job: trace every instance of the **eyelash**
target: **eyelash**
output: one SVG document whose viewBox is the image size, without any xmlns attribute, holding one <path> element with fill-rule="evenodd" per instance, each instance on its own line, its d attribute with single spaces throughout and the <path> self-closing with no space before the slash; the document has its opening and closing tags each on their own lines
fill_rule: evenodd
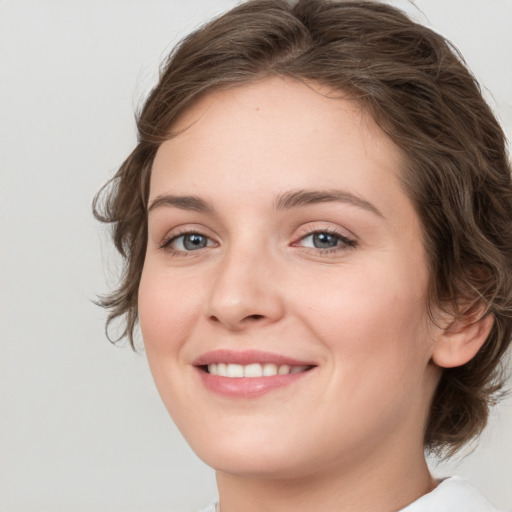
<svg viewBox="0 0 512 512">
<path fill-rule="evenodd" d="M 309 237 L 320 234 L 326 234 L 336 237 L 339 243 L 335 246 L 331 248 L 319 248 L 303 247 L 310 252 L 322 255 L 338 252 L 354 248 L 358 245 L 357 241 L 346 236 L 333 229 L 319 229 L 311 231 L 305 233 L 299 238 L 298 242 L 294 242 L 291 246 L 300 247 L 299 242 L 303 241 Z M 173 257 L 189 257 L 195 250 L 177 250 L 172 247 L 172 243 L 185 236 L 195 235 L 206 238 L 209 242 L 213 239 L 198 231 L 183 230 L 182 232 L 175 233 L 171 236 L 165 238 L 160 245 L 160 249 L 166 251 Z"/>
<path fill-rule="evenodd" d="M 173 248 L 171 244 L 177 240 L 186 236 L 195 235 L 206 238 L 210 242 L 211 238 L 197 230 L 183 230 L 183 231 L 175 233 L 170 236 L 165 238 L 160 245 L 160 249 L 161 249 L 169 253 L 173 257 L 187 257 L 191 255 L 189 254 L 196 251 L 190 250 L 178 250 Z"/>
<path fill-rule="evenodd" d="M 346 236 L 342 234 L 334 229 L 327 228 L 325 229 L 318 229 L 311 231 L 307 232 L 300 237 L 298 241 L 292 244 L 293 246 L 297 246 L 299 242 L 303 241 L 309 237 L 313 237 L 314 235 L 325 234 L 330 235 L 334 237 L 338 240 L 338 244 L 331 248 L 305 248 L 315 252 L 315 253 L 323 255 L 343 251 L 357 247 L 357 241 Z"/>
</svg>

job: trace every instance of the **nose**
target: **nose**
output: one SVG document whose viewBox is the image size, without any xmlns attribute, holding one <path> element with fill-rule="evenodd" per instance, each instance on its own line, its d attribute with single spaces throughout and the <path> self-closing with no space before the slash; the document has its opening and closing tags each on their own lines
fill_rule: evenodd
<svg viewBox="0 0 512 512">
<path fill-rule="evenodd" d="M 284 305 L 277 278 L 279 271 L 278 267 L 269 255 L 257 250 L 248 250 L 240 251 L 232 250 L 219 264 L 216 268 L 206 306 L 206 314 L 209 321 L 219 324 L 231 331 L 239 331 L 255 326 L 262 326 L 279 321 L 284 313 Z"/>
</svg>

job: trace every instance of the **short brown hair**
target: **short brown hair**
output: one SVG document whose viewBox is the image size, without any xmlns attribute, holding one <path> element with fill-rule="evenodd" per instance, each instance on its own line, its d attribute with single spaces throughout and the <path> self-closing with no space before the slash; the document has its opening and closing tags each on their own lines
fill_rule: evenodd
<svg viewBox="0 0 512 512">
<path fill-rule="evenodd" d="M 401 171 L 402 182 L 420 217 L 430 268 L 430 303 L 455 309 L 461 316 L 479 306 L 494 317 L 493 328 L 480 352 L 466 365 L 444 370 L 430 410 L 424 445 L 432 451 L 452 453 L 484 429 L 489 410 L 504 382 L 501 364 L 512 334 L 512 184 L 504 134 L 458 52 L 442 36 L 412 21 L 399 10 L 378 2 L 311 0 L 251 0 L 235 8 L 192 33 L 179 44 L 166 61 L 158 83 L 148 97 L 138 117 L 139 143 L 114 177 L 95 198 L 94 209 L 97 219 L 112 224 L 114 244 L 125 259 L 124 273 L 118 288 L 100 302 L 110 310 L 107 325 L 116 318 L 124 318 L 124 335 L 134 347 L 133 335 L 137 320 L 137 299 L 147 240 L 146 212 L 152 163 L 159 144 L 173 136 L 170 131 L 179 114 L 202 95 L 215 90 L 232 87 L 274 75 L 325 84 L 358 100 L 403 152 L 406 164 Z"/>
</svg>

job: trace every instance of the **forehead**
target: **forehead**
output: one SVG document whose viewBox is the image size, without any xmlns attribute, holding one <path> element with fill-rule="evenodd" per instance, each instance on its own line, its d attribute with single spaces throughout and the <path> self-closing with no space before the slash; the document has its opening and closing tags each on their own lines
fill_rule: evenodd
<svg viewBox="0 0 512 512">
<path fill-rule="evenodd" d="M 221 142 L 224 136 L 233 140 L 236 136 L 241 142 L 250 139 L 256 143 L 258 135 L 269 135 L 267 130 L 272 129 L 271 135 L 274 142 L 294 138 L 298 142 L 305 138 L 315 142 L 324 137 L 326 142 L 340 142 L 340 138 L 358 138 L 359 133 L 365 139 L 371 139 L 372 150 L 367 154 L 374 153 L 379 149 L 387 151 L 394 145 L 378 127 L 359 102 L 353 99 L 345 92 L 336 90 L 315 82 L 307 83 L 284 77 L 271 77 L 265 79 L 205 94 L 193 103 L 180 115 L 171 128 L 171 133 L 176 134 L 181 140 L 202 138 L 208 132 L 208 139 L 203 141 Z M 399 159 L 399 149 L 394 147 L 394 158 Z"/>
<path fill-rule="evenodd" d="M 398 175 L 402 160 L 401 152 L 357 102 L 348 98 L 341 91 L 333 91 L 318 84 L 306 84 L 293 80 L 276 77 L 237 87 L 206 94 L 184 112 L 172 128 L 175 136 L 161 145 L 153 163 L 150 198 L 166 193 L 191 194 L 190 187 L 197 193 L 212 197 L 212 201 L 229 201 L 233 195 L 253 197 L 257 191 L 269 197 L 295 189 L 342 189 L 380 201 L 388 195 L 386 208 L 399 208 L 403 197 Z"/>
</svg>

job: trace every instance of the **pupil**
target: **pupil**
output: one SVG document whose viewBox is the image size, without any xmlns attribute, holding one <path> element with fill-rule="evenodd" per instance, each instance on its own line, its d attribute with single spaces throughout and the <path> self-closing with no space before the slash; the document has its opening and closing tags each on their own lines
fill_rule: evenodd
<svg viewBox="0 0 512 512">
<path fill-rule="evenodd" d="M 190 234 L 184 238 L 183 242 L 185 249 L 190 250 L 194 250 L 204 248 L 206 245 L 206 239 L 204 236 L 197 234 Z"/>
<path fill-rule="evenodd" d="M 313 235 L 313 244 L 315 248 L 329 248 L 336 247 L 338 243 L 338 240 L 336 236 L 326 233 L 318 233 Z"/>
</svg>

